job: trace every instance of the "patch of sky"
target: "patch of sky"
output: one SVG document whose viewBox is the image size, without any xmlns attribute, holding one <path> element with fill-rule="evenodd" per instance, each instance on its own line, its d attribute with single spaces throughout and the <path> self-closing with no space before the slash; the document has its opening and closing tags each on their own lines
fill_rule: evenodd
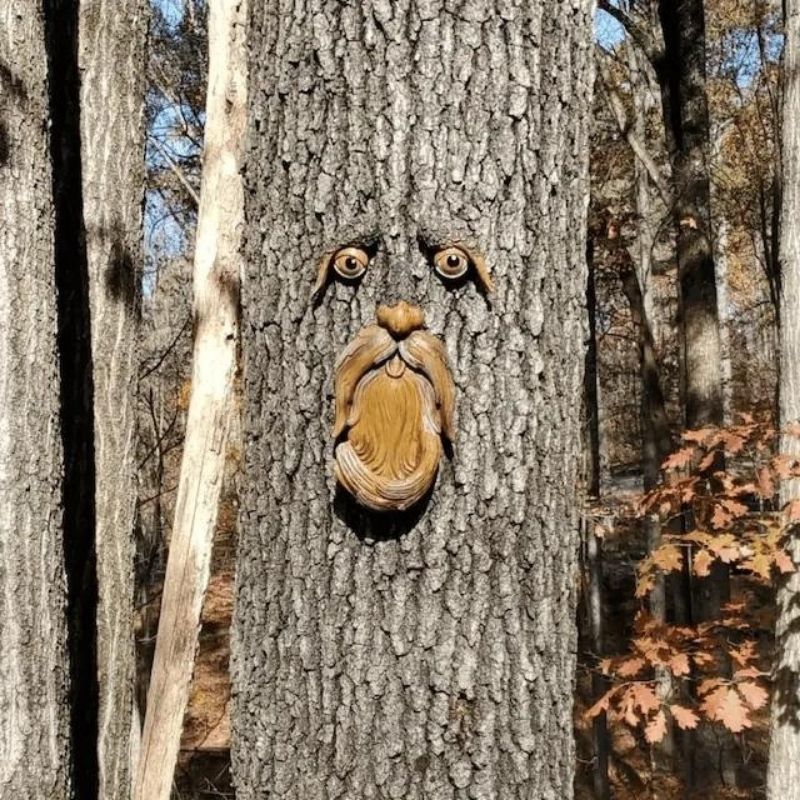
<svg viewBox="0 0 800 800">
<path fill-rule="evenodd" d="M 151 188 L 145 193 L 144 224 L 145 266 L 142 278 L 142 289 L 145 297 L 151 295 L 155 288 L 159 271 L 173 259 L 186 255 L 191 249 L 185 227 L 186 221 L 176 217 L 167 199 L 159 188 Z M 198 144 L 189 137 L 181 134 L 190 110 L 182 107 L 166 96 L 157 88 L 153 87 L 148 92 L 147 102 L 149 122 L 145 158 L 149 170 L 169 170 L 174 167 L 179 169 L 183 160 L 197 155 Z M 151 0 L 151 6 L 160 16 L 163 23 L 176 29 L 183 21 L 186 11 L 185 0 Z"/>
<path fill-rule="evenodd" d="M 616 19 L 606 12 L 598 8 L 595 13 L 594 22 L 594 31 L 595 41 L 605 50 L 613 50 L 625 37 L 625 31 L 622 25 Z M 618 6 L 618 1 L 611 4 Z"/>
<path fill-rule="evenodd" d="M 726 42 L 727 53 L 722 68 L 731 75 L 740 89 L 747 89 L 752 85 L 762 69 L 762 58 L 769 63 L 778 63 L 783 49 L 783 35 L 777 32 L 763 32 L 761 45 L 756 31 L 749 29 L 744 29 L 730 33 Z M 761 51 L 763 46 L 763 56 Z"/>
</svg>

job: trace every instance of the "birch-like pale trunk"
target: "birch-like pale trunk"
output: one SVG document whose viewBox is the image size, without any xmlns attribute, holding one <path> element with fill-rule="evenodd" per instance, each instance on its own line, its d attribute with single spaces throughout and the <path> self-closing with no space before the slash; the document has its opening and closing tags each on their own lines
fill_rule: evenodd
<svg viewBox="0 0 800 800">
<path fill-rule="evenodd" d="M 0 796 L 9 800 L 67 800 L 70 789 L 68 670 L 63 529 L 63 450 L 61 434 L 54 251 L 54 225 L 44 13 L 41 3 L 30 0 L 5 0 L 0 6 Z"/>
<path fill-rule="evenodd" d="M 201 609 L 209 575 L 213 538 L 225 468 L 226 448 L 233 410 L 232 400 L 239 333 L 238 313 L 240 270 L 239 246 L 243 223 L 243 194 L 240 168 L 246 119 L 246 68 L 245 35 L 246 3 L 227 0 L 211 0 L 208 7 L 209 65 L 203 171 L 193 276 L 195 337 L 191 394 L 173 526 L 135 790 L 135 800 L 168 800 L 179 746 L 198 636 Z"/>
<path fill-rule="evenodd" d="M 785 0 L 785 45 L 783 70 L 782 167 L 783 192 L 781 214 L 780 257 L 781 274 L 780 383 L 779 387 L 780 419 L 782 425 L 797 424 L 800 419 L 800 0 Z M 787 577 L 777 593 L 778 615 L 776 633 L 777 651 L 771 719 L 771 733 L 767 785 L 769 800 L 800 800 L 800 571 Z M 800 458 L 800 438 L 784 435 L 781 439 L 781 451 L 793 459 Z M 781 496 L 783 503 L 800 498 L 800 480 L 783 482 Z M 795 525 L 790 544 L 795 563 L 800 565 L 800 532 Z"/>
<path fill-rule="evenodd" d="M 91 322 L 91 353 L 94 390 L 95 521 L 98 600 L 96 618 L 98 702 L 98 790 L 100 800 L 126 800 L 131 794 L 131 743 L 134 671 L 133 612 L 133 535 L 135 504 L 134 421 L 137 359 L 138 271 L 142 256 L 142 198 L 144 183 L 144 65 L 147 25 L 146 0 L 84 0 L 80 3 L 79 30 L 81 165 L 83 188 L 83 213 Z"/>
</svg>

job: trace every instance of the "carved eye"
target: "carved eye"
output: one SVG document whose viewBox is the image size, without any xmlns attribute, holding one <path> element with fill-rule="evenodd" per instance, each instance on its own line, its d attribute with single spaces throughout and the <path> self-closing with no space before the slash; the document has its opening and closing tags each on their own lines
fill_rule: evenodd
<svg viewBox="0 0 800 800">
<path fill-rule="evenodd" d="M 364 274 L 368 265 L 369 257 L 367 253 L 361 249 L 356 247 L 347 247 L 337 252 L 334 257 L 333 262 L 333 267 L 337 274 L 343 278 L 348 280 L 352 280 L 359 277 Z"/>
<path fill-rule="evenodd" d="M 436 270 L 442 277 L 452 280 L 458 279 L 464 276 L 468 271 L 470 264 L 470 259 L 466 252 L 460 248 L 455 246 L 451 246 L 438 251 L 434 256 L 434 266 Z"/>
</svg>

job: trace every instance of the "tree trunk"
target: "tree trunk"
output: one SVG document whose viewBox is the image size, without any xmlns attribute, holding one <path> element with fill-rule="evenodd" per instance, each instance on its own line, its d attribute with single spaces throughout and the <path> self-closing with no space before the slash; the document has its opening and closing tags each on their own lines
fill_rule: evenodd
<svg viewBox="0 0 800 800">
<path fill-rule="evenodd" d="M 599 501 L 601 490 L 601 447 L 599 417 L 600 406 L 597 367 L 597 342 L 595 269 L 591 238 L 587 245 L 587 269 L 586 299 L 588 330 L 585 358 L 584 387 L 585 419 L 586 428 L 584 448 L 586 459 L 585 476 L 587 504 Z M 586 626 L 592 654 L 598 661 L 604 657 L 603 540 L 596 534 L 594 520 L 588 508 L 583 521 L 584 599 Z M 608 769 L 610 745 L 606 712 L 601 712 L 592 721 L 592 782 L 596 800 L 610 800 L 610 789 Z M 606 692 L 608 681 L 596 664 L 593 664 L 591 687 L 593 703 Z"/>
<path fill-rule="evenodd" d="M 485 1 L 458 7 L 436 0 L 421 4 L 375 0 L 344 7 L 332 0 L 297 0 L 288 11 L 275 1 L 257 5 L 250 20 L 251 134 L 247 163 L 247 278 L 244 285 L 245 462 L 234 645 L 233 763 L 238 798 L 323 798 L 572 798 L 573 789 L 572 701 L 574 682 L 579 459 L 583 362 L 588 130 L 592 76 L 591 2 L 569 0 L 557 4 Z M 432 496 L 410 512 L 367 512 L 335 485 L 330 467 L 334 360 L 364 325 L 374 322 L 377 303 L 414 302 L 424 311 L 430 332 L 443 339 L 456 386 L 457 421 L 452 454 L 443 458 Z M 430 253 L 454 241 L 484 252 L 498 290 L 493 295 L 480 292 L 475 256 L 471 274 L 452 287 L 435 275 Z M 322 254 L 356 243 L 371 256 L 361 283 L 332 280 L 311 302 L 310 295 Z"/>
<path fill-rule="evenodd" d="M 201 609 L 208 582 L 214 532 L 225 469 L 228 437 L 233 411 L 233 391 L 239 333 L 238 315 L 240 262 L 239 250 L 243 224 L 243 189 L 240 174 L 246 117 L 246 66 L 244 28 L 246 9 L 245 1 L 211 0 L 209 7 L 209 69 L 204 140 L 204 160 L 193 277 L 195 337 L 191 395 L 184 442 L 174 524 L 170 545 L 135 791 L 135 800 L 169 800 L 197 644 Z"/>
<path fill-rule="evenodd" d="M 34 800 L 65 800 L 69 795 L 69 683 L 65 617 L 66 597 L 62 528 L 63 453 L 59 412 L 59 374 L 56 339 L 57 311 L 54 278 L 54 215 L 48 127 L 47 60 L 45 50 L 44 15 L 40 4 L 23 0 L 6 0 L 0 8 L 0 586 L 0 720 L 0 794 L 4 798 L 30 798 Z"/>
<path fill-rule="evenodd" d="M 724 423 L 719 318 L 710 216 L 709 138 L 710 128 L 706 88 L 705 20 L 702 0 L 659 0 L 659 13 L 664 39 L 663 60 L 656 66 L 662 91 L 666 138 L 670 154 L 674 189 L 673 214 L 676 231 L 676 253 L 679 273 L 683 387 L 686 428 L 695 429 Z M 716 561 L 710 577 L 695 581 L 692 603 L 695 621 L 718 619 L 722 605 L 729 599 L 728 569 Z"/>
<path fill-rule="evenodd" d="M 705 34 L 703 0 L 660 0 L 659 10 L 664 38 L 664 59 L 658 70 L 661 80 L 666 135 L 672 168 L 675 191 L 673 213 L 677 234 L 677 258 L 679 273 L 684 356 L 686 424 L 690 429 L 722 424 L 723 414 L 718 313 L 711 230 L 708 154 L 710 125 L 706 95 Z"/>
<path fill-rule="evenodd" d="M 800 422 L 800 320 L 797 315 L 800 304 L 800 199 L 800 1 L 785 0 L 784 97 L 782 139 L 782 180 L 783 190 L 781 216 L 780 255 L 781 262 L 780 397 L 781 424 L 785 426 Z M 767 787 L 769 800 L 800 800 L 800 602 L 800 572 L 789 576 L 778 591 L 777 649 Z M 800 458 L 800 438 L 784 434 L 781 440 L 782 452 L 794 459 Z M 800 480 L 784 481 L 781 493 L 782 502 L 800 499 Z M 790 544 L 795 563 L 800 563 L 800 533 L 795 525 Z"/>
<path fill-rule="evenodd" d="M 133 535 L 135 502 L 134 425 L 138 315 L 138 271 L 142 256 L 142 196 L 144 184 L 144 65 L 147 22 L 145 0 L 84 0 L 80 5 L 79 30 L 79 60 L 81 72 L 81 151 L 83 186 L 83 214 L 88 267 L 94 400 L 96 550 L 98 590 L 97 626 L 99 798 L 110 800 L 126 800 L 131 792 L 131 742 L 134 665 L 133 630 Z"/>
</svg>

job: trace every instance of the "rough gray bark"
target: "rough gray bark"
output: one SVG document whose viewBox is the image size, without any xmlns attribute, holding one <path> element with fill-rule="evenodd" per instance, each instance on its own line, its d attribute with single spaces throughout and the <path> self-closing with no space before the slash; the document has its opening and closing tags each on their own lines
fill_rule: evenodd
<svg viewBox="0 0 800 800">
<path fill-rule="evenodd" d="M 47 64 L 42 6 L 29 0 L 10 0 L 0 5 L 0 587 L 0 797 L 39 800 L 63 800 L 69 796 L 69 739 L 68 668 L 65 613 L 66 600 L 62 532 L 62 486 L 63 462 L 59 408 L 59 373 L 56 343 L 57 315 L 54 279 L 54 221 L 48 128 Z"/>
<path fill-rule="evenodd" d="M 591 3 L 476 0 L 462 4 L 374 0 L 347 6 L 328 0 L 256 3 L 250 25 L 251 135 L 246 164 L 246 277 L 244 289 L 245 460 L 234 650 L 233 761 L 238 798 L 570 798 L 573 779 L 572 701 L 576 644 L 575 617 L 578 528 L 576 494 L 580 447 L 589 104 L 591 89 Z M 444 339 L 457 387 L 457 435 L 452 458 L 444 460 L 430 502 L 415 513 L 379 516 L 361 512 L 334 487 L 330 469 L 334 357 L 374 315 L 377 303 L 402 299 L 421 305 L 431 330 Z M 473 240 L 487 256 L 498 291 L 486 298 L 470 280 L 452 290 L 435 277 L 425 244 L 450 238 Z M 376 251 L 360 286 L 332 282 L 316 306 L 309 301 L 319 256 L 328 248 L 367 238 Z"/>
<path fill-rule="evenodd" d="M 782 180 L 783 186 L 780 245 L 781 280 L 780 379 L 780 408 L 782 425 L 797 424 L 800 419 L 800 283 L 800 174 L 800 1 L 785 0 L 784 86 L 782 136 Z M 800 572 L 788 577 L 778 591 L 777 649 L 767 786 L 769 800 L 800 800 L 800 622 Z M 783 436 L 781 442 L 781 450 L 794 459 L 800 458 L 800 439 L 795 436 Z M 800 497 L 800 480 L 783 483 L 780 497 L 785 503 Z M 800 533 L 795 526 L 790 544 L 795 563 L 800 563 Z"/>
<path fill-rule="evenodd" d="M 79 15 L 79 62 L 81 73 L 81 158 L 83 185 L 83 213 L 91 322 L 91 352 L 94 387 L 95 499 L 97 579 L 98 761 L 100 799 L 123 800 L 130 796 L 132 710 L 134 674 L 133 622 L 133 521 L 135 505 L 134 423 L 138 318 L 138 272 L 142 257 L 142 197 L 144 186 L 144 64 L 147 21 L 145 0 L 82 0 Z"/>
</svg>

